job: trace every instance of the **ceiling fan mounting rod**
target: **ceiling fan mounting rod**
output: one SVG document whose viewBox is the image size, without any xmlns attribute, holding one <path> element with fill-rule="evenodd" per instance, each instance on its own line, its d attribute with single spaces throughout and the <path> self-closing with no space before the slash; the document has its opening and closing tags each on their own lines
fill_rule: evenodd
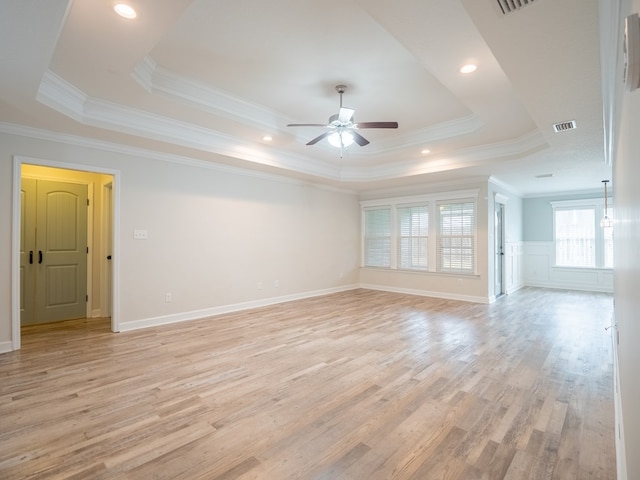
<svg viewBox="0 0 640 480">
<path fill-rule="evenodd" d="M 346 91 L 347 87 L 348 86 L 344 85 L 340 84 L 335 87 L 336 91 L 339 93 L 340 97 L 340 108 L 344 107 L 343 106 L 342 101 L 342 96 L 345 91 Z"/>
</svg>

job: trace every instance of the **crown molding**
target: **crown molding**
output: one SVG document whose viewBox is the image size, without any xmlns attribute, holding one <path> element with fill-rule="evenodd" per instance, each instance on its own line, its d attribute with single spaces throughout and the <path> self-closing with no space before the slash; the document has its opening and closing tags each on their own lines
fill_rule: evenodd
<svg viewBox="0 0 640 480">
<path fill-rule="evenodd" d="M 285 130 L 278 126 L 292 123 L 291 119 L 264 107 L 241 100 L 223 91 L 174 73 L 159 66 L 152 57 L 147 56 L 134 68 L 132 76 L 142 87 L 150 93 L 162 96 L 176 102 L 225 118 L 251 125 L 263 130 L 284 132 Z"/>
<path fill-rule="evenodd" d="M 219 172 L 258 178 L 290 184 L 312 186 L 320 189 L 334 191 L 346 194 L 357 194 L 355 190 L 337 187 L 281 175 L 254 170 L 247 168 L 230 166 L 195 158 L 176 155 L 163 152 L 94 139 L 14 124 L 0 122 L 0 133 L 69 145 L 81 148 L 93 149 L 130 156 L 171 163 L 181 165 L 212 170 Z"/>
<path fill-rule="evenodd" d="M 295 120 L 261 106 L 244 101 L 227 93 L 160 67 L 152 57 L 147 56 L 135 67 L 132 76 L 146 91 L 199 110 L 246 124 L 262 130 L 292 133 L 279 126 L 295 122 Z M 484 122 L 474 114 L 469 116 L 445 122 L 403 135 L 397 135 L 390 139 L 377 141 L 374 149 L 369 149 L 370 153 L 380 154 L 391 153 L 404 148 L 418 146 L 446 139 L 465 135 L 475 132 L 484 126 Z M 298 140 L 303 141 L 304 137 L 300 134 L 294 134 Z"/>
<path fill-rule="evenodd" d="M 511 185 L 507 183 L 492 175 L 489 178 L 489 183 L 490 183 L 516 196 L 520 198 L 524 198 L 524 193 L 516 189 Z"/>
<path fill-rule="evenodd" d="M 526 134 L 516 139 L 504 142 L 485 145 L 453 152 L 445 158 L 437 157 L 412 161 L 389 163 L 374 167 L 344 167 L 341 171 L 341 181 L 364 181 L 379 180 L 391 177 L 394 178 L 433 173 L 461 168 L 474 163 L 508 157 L 526 155 L 548 146 L 542 134 L 537 130 Z"/>
<path fill-rule="evenodd" d="M 57 75 L 49 71 L 44 76 L 39 88 L 37 98 L 40 102 L 80 123 L 119 132 L 218 154 L 251 162 L 285 169 L 333 180 L 339 180 L 339 169 L 319 160 L 295 156 L 283 151 L 266 148 L 260 144 L 241 141 L 234 137 L 207 128 L 90 97 Z"/>
<path fill-rule="evenodd" d="M 467 135 L 476 132 L 486 124 L 476 115 L 471 115 L 461 118 L 439 123 L 434 125 L 399 136 L 387 139 L 376 140 L 376 153 L 381 154 L 391 153 L 400 149 L 418 147 L 455 137 Z"/>
<path fill-rule="evenodd" d="M 44 75 L 37 94 L 38 101 L 79 123 L 149 139 L 159 141 L 255 163 L 284 169 L 333 181 L 354 182 L 363 182 L 414 176 L 460 168 L 483 161 L 528 154 L 548 145 L 539 131 L 531 132 L 516 139 L 457 151 L 444 158 L 432 157 L 389 162 L 373 167 L 353 167 L 333 165 L 311 157 L 294 155 L 284 151 L 234 137 L 208 128 L 91 97 L 51 71 L 47 71 Z M 480 126 L 481 122 L 473 115 L 459 120 L 443 123 L 416 133 L 407 141 L 424 144 L 425 138 L 445 138 L 462 131 L 472 131 Z M 157 74 L 157 68 L 151 58 L 141 63 L 136 75 L 145 88 L 158 88 L 146 79 Z M 241 104 L 239 117 L 256 112 L 245 102 L 238 103 L 229 97 L 217 96 L 226 105 L 225 110 Z M 263 121 L 268 122 L 266 110 L 263 110 Z"/>
</svg>

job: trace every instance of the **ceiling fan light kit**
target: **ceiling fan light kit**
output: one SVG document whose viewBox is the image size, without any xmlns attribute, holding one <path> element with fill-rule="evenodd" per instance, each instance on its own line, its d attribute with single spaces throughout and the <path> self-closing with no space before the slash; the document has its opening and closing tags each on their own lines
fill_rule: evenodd
<svg viewBox="0 0 640 480">
<path fill-rule="evenodd" d="M 313 145 L 326 138 L 329 144 L 342 150 L 356 142 L 360 146 L 364 146 L 370 143 L 367 139 L 354 130 L 360 129 L 373 128 L 398 128 L 398 122 L 371 122 L 355 123 L 353 115 L 355 111 L 349 108 L 343 107 L 342 96 L 347 88 L 345 85 L 337 85 L 335 88 L 340 96 L 340 104 L 339 113 L 330 116 L 327 124 L 288 124 L 289 127 L 321 127 L 328 130 L 307 143 L 307 145 Z"/>
</svg>

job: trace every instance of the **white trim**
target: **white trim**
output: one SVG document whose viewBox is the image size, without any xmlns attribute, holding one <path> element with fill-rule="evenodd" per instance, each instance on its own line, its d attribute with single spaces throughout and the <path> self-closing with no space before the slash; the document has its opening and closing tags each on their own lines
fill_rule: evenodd
<svg viewBox="0 0 640 480">
<path fill-rule="evenodd" d="M 522 192 L 516 189 L 512 186 L 506 183 L 495 176 L 491 175 L 488 179 L 488 182 L 493 185 L 503 189 L 512 194 L 518 197 L 523 197 L 524 195 Z"/>
<path fill-rule="evenodd" d="M 461 200 L 470 199 L 477 200 L 480 189 L 468 189 L 464 190 L 443 192 L 397 197 L 381 199 L 360 201 L 360 204 L 362 208 L 381 206 L 389 206 L 394 207 L 400 205 L 418 204 L 424 202 L 430 202 L 442 200 Z"/>
<path fill-rule="evenodd" d="M 19 350 L 21 345 L 20 330 L 20 274 L 19 270 L 20 240 L 20 196 L 22 164 L 27 164 L 110 175 L 113 177 L 113 235 L 113 248 L 114 252 L 112 296 L 112 305 L 111 328 L 114 332 L 119 331 L 119 305 L 120 301 L 119 288 L 119 253 L 120 243 L 119 239 L 120 217 L 120 171 L 115 169 L 36 158 L 18 155 L 13 155 L 13 162 L 12 228 L 11 265 L 11 300 L 12 350 Z"/>
<path fill-rule="evenodd" d="M 459 190 L 380 199 L 364 200 L 359 202 L 361 207 L 360 215 L 361 219 L 361 268 L 369 268 L 373 266 L 365 265 L 365 217 L 364 212 L 370 209 L 378 209 L 389 208 L 391 212 L 390 267 L 380 267 L 395 271 L 399 270 L 398 265 L 398 233 L 397 210 L 407 206 L 425 205 L 428 207 L 429 225 L 427 253 L 428 251 L 427 269 L 406 269 L 421 273 L 435 273 L 455 275 L 478 275 L 478 251 L 477 247 L 478 237 L 478 197 L 480 189 L 476 189 Z M 474 239 L 473 272 L 459 271 L 442 272 L 438 270 L 438 240 L 440 236 L 440 219 L 437 205 L 443 202 L 472 202 L 474 206 Z"/>
<path fill-rule="evenodd" d="M 524 195 L 523 199 L 560 197 L 577 196 L 589 196 L 593 195 L 597 197 L 598 195 L 602 195 L 602 190 L 598 189 L 585 189 L 581 190 L 568 190 L 545 192 L 540 193 L 528 194 Z"/>
<path fill-rule="evenodd" d="M 460 301 L 485 304 L 489 304 L 496 300 L 494 298 L 455 294 L 444 292 L 429 291 L 413 289 L 401 288 L 369 284 L 360 284 L 360 288 L 365 289 L 412 295 Z"/>
<path fill-rule="evenodd" d="M 554 209 L 558 208 L 563 209 L 571 208 L 578 207 L 576 208 L 585 207 L 600 207 L 604 206 L 604 196 L 599 198 L 580 199 L 572 200 L 567 200 L 551 201 L 549 202 Z M 608 203 L 612 206 L 612 198 L 608 197 Z"/>
<path fill-rule="evenodd" d="M 12 350 L 16 350 L 13 346 L 13 345 L 12 341 L 6 341 L 4 342 L 0 342 L 0 354 L 5 353 L 11 352 Z"/>
<path fill-rule="evenodd" d="M 292 301 L 321 296 L 352 290 L 360 288 L 357 284 L 339 287 L 319 290 L 302 293 L 269 298 L 233 304 L 174 314 L 128 321 L 120 323 L 120 331 L 122 332 L 164 325 L 181 322 L 195 320 L 213 316 L 258 308 Z"/>
<path fill-rule="evenodd" d="M 316 183 L 286 176 L 244 168 L 236 167 L 194 158 L 170 154 L 164 152 L 152 150 L 78 136 L 65 134 L 13 124 L 0 122 L 0 132 L 12 135 L 16 135 L 80 147 L 96 149 L 107 152 L 122 154 L 175 164 L 199 168 L 248 177 L 256 178 L 289 184 L 311 186 L 323 190 L 332 191 L 349 194 L 355 194 L 356 190 Z"/>
<path fill-rule="evenodd" d="M 435 157 L 402 161 L 391 161 L 375 167 L 346 167 L 321 161 L 307 154 L 292 154 L 281 149 L 267 148 L 257 142 L 248 147 L 238 147 L 238 139 L 232 135 L 191 123 L 181 121 L 89 96 L 63 78 L 48 70 L 44 74 L 37 93 L 37 101 L 83 124 L 166 142 L 264 165 L 274 166 L 296 172 L 344 182 L 366 182 L 384 179 L 409 177 L 427 173 L 450 170 L 456 166 L 474 164 L 490 159 L 521 156 L 550 147 L 541 132 L 536 130 L 510 140 L 459 150 L 448 155 L 446 159 Z M 169 97 L 184 104 L 238 120 L 245 124 L 261 127 L 287 124 L 282 116 L 263 107 L 250 104 L 162 69 L 151 59 L 141 63 L 133 78 L 146 90 Z M 481 122 L 474 115 L 441 124 L 432 134 L 435 138 L 474 131 L 479 128 Z M 415 132 L 411 137 L 397 140 L 389 139 L 386 147 L 381 144 L 380 154 L 389 153 L 425 142 L 424 132 Z"/>
<path fill-rule="evenodd" d="M 605 245 L 604 230 L 600 225 L 600 219 L 603 217 L 605 204 L 603 196 L 594 198 L 552 201 L 549 202 L 552 207 L 552 220 L 553 242 L 554 246 L 552 259 L 554 268 L 590 268 L 600 270 L 610 270 L 610 268 L 604 267 L 605 261 Z M 580 267 L 569 265 L 557 265 L 556 230 L 556 213 L 569 210 L 579 210 L 581 209 L 594 211 L 594 233 L 595 249 L 594 266 Z M 613 209 L 613 202 L 611 198 L 608 198 L 609 208 L 609 214 Z"/>
<path fill-rule="evenodd" d="M 611 293 L 613 292 L 613 269 L 582 267 L 561 267 L 553 265 L 555 253 L 555 241 L 524 241 L 523 246 L 523 277 L 525 286 Z"/>
<path fill-rule="evenodd" d="M 504 205 L 506 205 L 509 199 L 510 198 L 506 196 L 497 192 L 495 192 L 494 195 L 494 202 L 497 203 Z"/>
<path fill-rule="evenodd" d="M 12 207 L 12 227 L 11 258 L 11 341 L 13 350 L 18 350 L 21 346 L 20 323 L 20 248 L 21 203 L 20 201 L 21 183 L 21 163 L 14 155 L 13 164 L 13 184 Z"/>
</svg>

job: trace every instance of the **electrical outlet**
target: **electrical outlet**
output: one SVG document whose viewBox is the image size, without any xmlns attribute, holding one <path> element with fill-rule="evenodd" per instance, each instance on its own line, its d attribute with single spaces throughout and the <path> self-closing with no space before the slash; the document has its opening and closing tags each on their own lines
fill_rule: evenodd
<svg viewBox="0 0 640 480">
<path fill-rule="evenodd" d="M 258 282 L 257 285 L 257 289 L 261 290 L 263 288 L 263 284 L 262 282 Z"/>
<path fill-rule="evenodd" d="M 137 229 L 135 229 L 133 233 L 134 240 L 135 239 L 141 240 L 143 239 L 147 239 L 148 237 L 148 235 L 147 230 Z"/>
<path fill-rule="evenodd" d="M 274 288 L 279 288 L 280 285 L 279 280 L 275 280 L 274 283 Z"/>
<path fill-rule="evenodd" d="M 166 293 L 165 296 L 165 302 L 168 303 L 172 302 L 172 294 L 170 293 Z"/>
</svg>

